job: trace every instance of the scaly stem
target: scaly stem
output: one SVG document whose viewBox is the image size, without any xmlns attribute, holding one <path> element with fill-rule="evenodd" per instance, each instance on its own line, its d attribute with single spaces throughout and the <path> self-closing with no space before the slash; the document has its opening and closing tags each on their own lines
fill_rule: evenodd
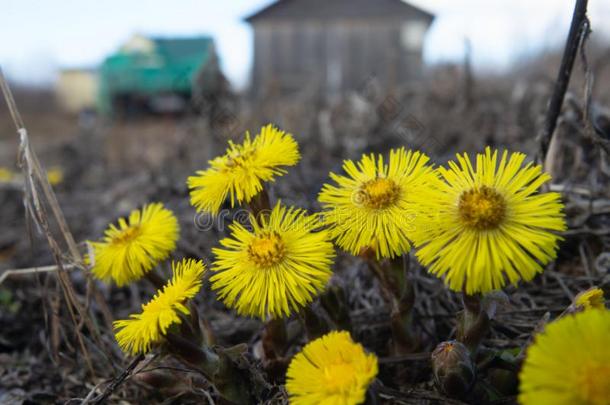
<svg viewBox="0 0 610 405">
<path fill-rule="evenodd" d="M 457 335 L 457 340 L 464 344 L 470 351 L 474 355 L 475 355 L 481 342 L 487 334 L 489 330 L 490 322 L 488 315 L 482 308 L 481 301 L 481 297 L 479 294 L 469 295 L 464 290 L 463 297 L 464 310 L 458 314 Z"/>
<path fill-rule="evenodd" d="M 307 305 L 302 308 L 300 314 L 301 320 L 304 325 L 308 340 L 313 340 L 325 334 L 330 330 L 329 325 L 325 321 L 319 314 L 315 312 L 311 305 Z"/>
<path fill-rule="evenodd" d="M 156 290 L 160 290 L 163 289 L 164 285 L 166 284 L 166 280 L 164 280 L 162 276 L 153 268 L 148 272 L 146 274 L 146 278 L 153 286 Z"/>
<path fill-rule="evenodd" d="M 287 345 L 287 333 L 285 321 L 281 319 L 270 319 L 265 325 L 262 335 L 262 340 L 263 356 L 262 360 L 263 366 L 270 381 L 281 382 L 285 375 L 288 364 L 288 359 L 284 357 L 285 349 Z"/>
<path fill-rule="evenodd" d="M 169 351 L 183 362 L 199 370 L 215 387 L 224 399 L 237 404 L 248 404 L 251 400 L 251 394 L 248 388 L 248 379 L 240 370 L 232 360 L 222 349 L 216 351 L 206 346 L 200 347 L 184 337 L 170 333 L 166 336 L 168 344 Z"/>
<path fill-rule="evenodd" d="M 351 332 L 352 328 L 348 302 L 343 288 L 338 285 L 331 285 L 327 289 L 320 297 L 321 304 L 337 327 L 339 329 L 349 331 Z"/>
<path fill-rule="evenodd" d="M 271 209 L 270 200 L 268 193 L 264 186 L 263 189 L 249 202 L 248 206 L 250 210 L 259 224 L 262 224 L 262 220 L 263 216 L 268 215 Z"/>
<path fill-rule="evenodd" d="M 280 358 L 283 356 L 287 341 L 287 334 L 285 322 L 282 318 L 277 319 L 270 319 L 265 325 L 262 336 L 263 351 L 266 359 L 275 359 Z"/>
<path fill-rule="evenodd" d="M 386 261 L 380 262 L 374 259 L 367 260 L 370 268 L 377 277 L 380 283 L 383 294 L 390 306 L 390 322 L 393 338 L 394 350 L 396 354 L 405 354 L 413 352 L 416 346 L 416 340 L 412 333 L 411 314 L 415 298 L 413 286 L 408 279 L 408 256 L 404 256 L 401 261 Z"/>
<path fill-rule="evenodd" d="M 398 304 L 391 316 L 391 321 L 394 338 L 395 351 L 399 354 L 405 354 L 413 352 L 417 343 L 412 333 L 412 312 L 415 302 L 415 292 L 413 284 L 409 278 L 410 262 L 410 258 L 408 254 L 404 254 L 400 260 L 392 260 L 391 265 L 391 270 L 399 282 L 399 289 Z"/>
</svg>

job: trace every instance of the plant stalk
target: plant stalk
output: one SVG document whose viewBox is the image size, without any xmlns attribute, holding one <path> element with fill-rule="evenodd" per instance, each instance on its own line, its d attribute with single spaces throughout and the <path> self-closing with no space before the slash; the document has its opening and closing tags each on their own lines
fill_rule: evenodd
<svg viewBox="0 0 610 405">
<path fill-rule="evenodd" d="M 267 191 L 264 186 L 263 189 L 249 202 L 248 206 L 251 212 L 259 225 L 262 225 L 262 220 L 264 216 L 268 216 L 270 212 L 271 208 L 270 199 Z"/>
<path fill-rule="evenodd" d="M 457 334 L 457 340 L 465 345 L 474 356 L 476 354 L 480 344 L 487 334 L 490 326 L 490 320 L 486 312 L 482 308 L 480 294 L 470 295 L 464 292 L 462 297 L 464 306 L 464 310 L 458 313 Z"/>
<path fill-rule="evenodd" d="M 183 362 L 188 365 L 200 371 L 214 386 L 223 398 L 233 403 L 240 404 L 246 404 L 250 403 L 251 395 L 247 385 L 248 381 L 230 357 L 221 350 L 217 351 L 205 346 L 200 347 L 184 337 L 170 333 L 166 336 L 170 352 Z"/>
<path fill-rule="evenodd" d="M 378 279 L 382 290 L 383 294 L 390 306 L 390 324 L 392 332 L 393 342 L 393 349 L 396 355 L 401 355 L 411 353 L 415 350 L 417 343 L 412 331 L 412 311 L 415 300 L 415 294 L 413 286 L 409 281 L 408 277 L 409 267 L 409 255 L 404 255 L 401 259 L 389 261 L 388 260 L 380 261 L 373 259 L 367 260 L 369 266 Z"/>
</svg>

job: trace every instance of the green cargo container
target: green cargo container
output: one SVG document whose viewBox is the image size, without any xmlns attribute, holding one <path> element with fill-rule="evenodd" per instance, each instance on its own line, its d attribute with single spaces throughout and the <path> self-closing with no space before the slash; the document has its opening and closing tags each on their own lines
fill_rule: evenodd
<svg viewBox="0 0 610 405">
<path fill-rule="evenodd" d="M 176 104 L 176 100 L 186 102 L 192 97 L 194 85 L 205 83 L 205 75 L 212 77 L 218 70 L 218 66 L 213 39 L 207 36 L 183 38 L 159 38 L 136 35 L 115 53 L 106 58 L 99 70 L 99 89 L 98 106 L 99 112 L 105 115 L 112 115 L 116 113 L 129 113 L 129 109 L 142 108 L 154 111 L 172 108 L 171 103 Z"/>
</svg>

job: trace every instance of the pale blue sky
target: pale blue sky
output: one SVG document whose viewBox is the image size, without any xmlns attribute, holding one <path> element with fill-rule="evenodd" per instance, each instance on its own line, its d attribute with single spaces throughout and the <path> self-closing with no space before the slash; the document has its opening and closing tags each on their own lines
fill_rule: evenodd
<svg viewBox="0 0 610 405">
<path fill-rule="evenodd" d="M 181 35 L 212 34 L 216 40 L 224 70 L 232 82 L 239 88 L 247 82 L 251 59 L 251 32 L 243 17 L 274 1 L 272 0 L 227 0 L 223 1 L 201 0 L 96 0 L 0 0 L 2 15 L 0 22 L 0 64 L 13 79 L 38 83 L 52 81 L 58 67 L 95 66 L 134 32 L 164 36 Z M 425 46 L 425 60 L 429 63 L 447 60 L 460 60 L 463 54 L 464 37 L 469 36 L 473 45 L 473 55 L 476 68 L 499 69 L 506 67 L 519 56 L 554 46 L 564 41 L 574 2 L 566 0 L 414 0 L 410 2 L 436 14 L 437 18 L 427 36 Z M 606 39 L 610 39 L 610 25 L 601 23 L 610 21 L 610 0 L 589 0 L 589 12 L 594 30 Z"/>
</svg>

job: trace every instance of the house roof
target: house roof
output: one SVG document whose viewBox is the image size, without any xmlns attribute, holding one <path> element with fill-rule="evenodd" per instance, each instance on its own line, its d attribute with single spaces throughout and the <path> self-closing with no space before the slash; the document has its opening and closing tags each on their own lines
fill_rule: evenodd
<svg viewBox="0 0 610 405">
<path fill-rule="evenodd" d="M 396 17 L 419 18 L 432 21 L 434 15 L 426 11 L 400 0 L 278 0 L 244 19 L 251 23 L 265 19 L 286 19 L 309 18 L 321 19 L 344 18 Z"/>
</svg>

